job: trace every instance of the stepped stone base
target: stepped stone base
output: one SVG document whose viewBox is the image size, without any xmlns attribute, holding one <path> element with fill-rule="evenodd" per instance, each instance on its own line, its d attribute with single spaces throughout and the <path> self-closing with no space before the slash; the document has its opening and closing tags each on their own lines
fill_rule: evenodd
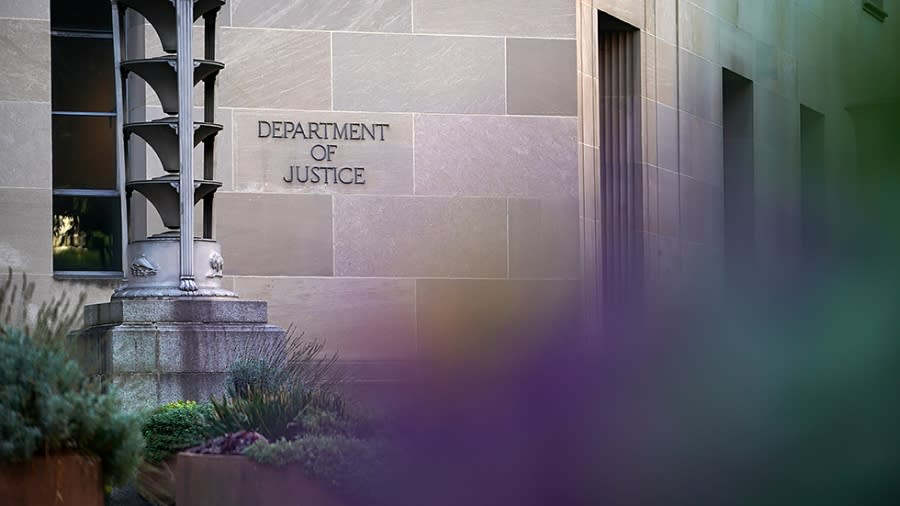
<svg viewBox="0 0 900 506">
<path fill-rule="evenodd" d="M 206 400 L 211 396 L 223 396 L 226 370 L 237 356 L 257 356 L 264 350 L 284 345 L 285 333 L 283 329 L 267 323 L 267 302 L 230 299 L 125 299 L 84 307 L 85 328 L 73 334 L 75 353 L 87 373 L 101 375 L 117 386 L 127 409 L 133 411 L 177 400 Z"/>
</svg>

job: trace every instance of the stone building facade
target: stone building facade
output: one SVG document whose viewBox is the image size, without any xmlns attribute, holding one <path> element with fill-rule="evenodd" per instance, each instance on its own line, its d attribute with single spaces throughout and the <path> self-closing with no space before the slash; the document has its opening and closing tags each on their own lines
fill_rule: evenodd
<svg viewBox="0 0 900 506">
<path fill-rule="evenodd" d="M 900 47 L 898 0 L 540 0 L 512 3 L 487 0 L 397 0 L 348 2 L 271 0 L 231 0 L 219 14 L 218 59 L 227 65 L 217 82 L 217 121 L 226 127 L 216 143 L 217 209 L 216 237 L 223 245 L 227 286 L 244 298 L 269 300 L 270 321 L 322 339 L 344 359 L 372 369 L 420 356 L 469 357 L 492 350 L 505 355 L 513 345 L 499 338 L 540 322 L 556 324 L 583 317 L 593 330 L 605 317 L 600 309 L 637 285 L 655 290 L 692 274 L 697 266 L 722 265 L 730 244 L 751 243 L 759 258 L 776 258 L 799 246 L 809 217 L 841 213 L 836 198 L 804 199 L 804 188 L 838 189 L 823 183 L 855 163 L 854 128 L 846 107 L 858 102 L 896 99 L 896 73 L 863 80 L 850 69 L 888 68 L 890 49 Z M 54 203 L 78 194 L 60 182 L 98 161 L 88 158 L 66 165 L 56 93 L 73 70 L 54 66 L 55 45 L 67 30 L 52 25 L 58 2 L 6 0 L 0 4 L 0 266 L 27 272 L 38 286 L 38 298 L 54 293 L 88 291 L 90 302 L 107 301 L 130 259 L 121 258 L 103 274 L 60 269 L 61 248 L 91 247 L 83 237 L 76 245 L 54 237 Z M 127 111 L 136 119 L 162 116 L 155 94 L 131 76 Z M 131 140 L 128 180 L 162 175 L 159 159 L 138 140 Z M 157 34 L 132 14 L 127 57 L 160 54 Z M 138 196 L 131 203 L 132 236 L 163 231 L 157 216 Z M 104 240 L 113 249 L 121 246 L 121 237 Z"/>
<path fill-rule="evenodd" d="M 860 163 L 856 147 L 861 125 L 854 124 L 854 106 L 874 103 L 898 111 L 898 66 L 891 56 L 900 46 L 896 16 L 897 2 L 805 0 L 649 0 L 645 1 L 583 0 L 578 9 L 579 151 L 583 286 L 592 300 L 614 297 L 604 290 L 622 291 L 602 273 L 616 270 L 604 247 L 616 251 L 617 188 L 624 194 L 635 193 L 633 227 L 642 265 L 637 267 L 651 291 L 667 292 L 666 288 L 704 272 L 727 270 L 729 256 L 751 255 L 765 269 L 802 254 L 823 228 L 826 232 L 848 209 Z M 603 164 L 616 165 L 607 152 L 616 147 L 615 119 L 604 116 L 604 104 L 621 105 L 611 94 L 610 73 L 634 72 L 631 94 L 634 131 L 633 178 L 625 183 L 603 181 Z M 604 12 L 628 25 L 634 44 L 633 67 L 628 69 L 604 53 L 604 37 L 617 30 L 597 12 Z"/>
</svg>

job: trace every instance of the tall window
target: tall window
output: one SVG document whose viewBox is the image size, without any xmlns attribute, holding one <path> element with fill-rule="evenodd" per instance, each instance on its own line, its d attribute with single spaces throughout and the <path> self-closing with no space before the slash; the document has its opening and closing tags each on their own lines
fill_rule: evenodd
<svg viewBox="0 0 900 506">
<path fill-rule="evenodd" d="M 641 142 L 640 32 L 637 28 L 601 11 L 598 15 L 598 66 L 600 70 L 599 89 L 599 178 L 602 208 L 602 230 L 601 253 L 603 278 L 602 295 L 604 307 L 603 321 L 609 332 L 615 332 L 615 325 L 626 323 L 622 318 L 640 299 L 643 280 L 642 274 L 643 262 L 638 262 L 644 255 L 642 230 L 644 225 Z"/>
<path fill-rule="evenodd" d="M 116 162 L 114 70 L 110 4 L 108 0 L 51 0 L 51 60 L 53 175 L 53 270 L 58 275 L 117 277 L 122 275 L 121 199 Z"/>
<path fill-rule="evenodd" d="M 755 227 L 755 201 L 753 83 L 744 77 L 723 68 L 722 75 L 723 109 L 723 137 L 725 240 L 725 257 L 727 273 L 731 277 L 752 274 L 755 267 L 756 238 Z"/>
<path fill-rule="evenodd" d="M 807 260 L 822 253 L 827 245 L 827 185 L 825 151 L 825 116 L 810 108 L 801 105 L 801 161 L 802 217 L 803 248 Z"/>
</svg>

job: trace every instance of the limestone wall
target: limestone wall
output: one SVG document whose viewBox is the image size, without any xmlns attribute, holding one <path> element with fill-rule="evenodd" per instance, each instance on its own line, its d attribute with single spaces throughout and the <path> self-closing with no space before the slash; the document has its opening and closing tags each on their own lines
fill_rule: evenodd
<svg viewBox="0 0 900 506">
<path fill-rule="evenodd" d="M 35 286 L 31 314 L 35 313 L 40 303 L 62 293 L 70 293 L 75 299 L 82 292 L 87 292 L 88 301 L 99 302 L 108 299 L 116 283 L 111 281 L 55 280 L 52 276 L 51 226 L 52 220 L 52 169 L 49 0 L 31 2 L 14 0 L 0 3 L 0 111 L 0 279 L 6 280 L 7 268 L 12 267 L 17 273 L 26 272 Z"/>
<path fill-rule="evenodd" d="M 468 0 L 393 0 L 381 2 L 242 1 L 232 1 L 221 32 L 221 58 L 227 66 L 219 84 L 221 119 L 230 129 L 231 150 L 220 155 L 219 172 L 227 188 L 219 197 L 218 234 L 235 291 L 242 297 L 268 299 L 271 321 L 323 339 L 346 360 L 393 361 L 465 344 L 478 354 L 531 308 L 568 306 L 578 274 L 575 47 L 575 11 L 570 0 L 548 0 L 514 3 Z M 353 142 L 309 138 L 260 138 L 260 121 L 390 124 L 381 140 Z M 290 166 L 365 167 L 365 184 L 302 184 L 284 182 Z M 337 145 L 332 161 L 315 162 L 311 151 L 316 144 Z M 152 33 L 147 35 L 148 53 L 154 42 Z"/>
<path fill-rule="evenodd" d="M 879 24 L 854 1 L 796 0 L 549 0 L 518 2 L 486 0 L 389 0 L 378 2 L 233 0 L 221 15 L 217 58 L 227 63 L 218 85 L 218 121 L 226 127 L 217 144 L 217 179 L 225 183 L 217 198 L 217 237 L 223 244 L 228 285 L 245 298 L 269 299 L 272 321 L 324 339 L 348 360 L 392 361 L 435 350 L 453 351 L 459 342 L 487 346 L 513 322 L 578 305 L 570 296 L 579 283 L 592 306 L 603 277 L 597 255 L 601 247 L 598 126 L 597 12 L 601 10 L 639 28 L 641 224 L 644 268 L 650 279 L 678 278 L 696 266 L 721 263 L 724 230 L 722 68 L 753 81 L 756 224 L 753 233 L 762 256 L 777 257 L 797 242 L 800 210 L 801 104 L 825 116 L 827 173 L 834 174 L 850 166 L 855 156 L 846 103 L 892 90 L 897 79 L 851 70 L 877 68 L 898 44 L 899 1 L 885 0 L 888 20 Z M 106 300 L 115 282 L 53 280 L 51 249 L 51 157 L 49 0 L 0 3 L 0 266 L 29 272 L 44 292 L 88 289 L 90 303 Z M 306 166 L 363 167 L 365 184 L 302 184 L 283 180 Z M 383 140 L 325 139 L 306 131 L 298 137 L 297 126 L 311 123 L 342 125 L 389 125 Z M 158 41 L 151 29 L 132 23 L 128 54 L 158 55 Z M 135 139 L 131 178 L 160 175 L 159 161 Z M 129 104 L 134 118 L 160 116 L 155 95 L 138 87 Z M 153 209 L 144 213 L 137 199 L 135 236 L 161 231 Z M 331 160 L 313 161 L 315 145 L 335 145 Z M 280 125 L 276 136 L 261 136 L 262 123 Z"/>
<path fill-rule="evenodd" d="M 597 192 L 601 141 L 597 110 L 602 96 L 601 69 L 597 68 L 597 13 L 601 10 L 640 29 L 640 52 L 642 145 L 641 166 L 636 178 L 642 186 L 645 273 L 649 279 L 669 283 L 722 263 L 725 226 L 723 180 L 728 169 L 723 154 L 722 69 L 727 69 L 753 82 L 753 149 L 755 228 L 750 234 L 763 264 L 780 262 L 797 250 L 802 234 L 801 105 L 823 115 L 825 128 L 824 159 L 830 194 L 826 215 L 841 215 L 840 198 L 851 191 L 844 185 L 856 166 L 853 128 L 845 107 L 856 101 L 879 101 L 898 87 L 895 53 L 900 46 L 896 17 L 900 17 L 900 3 L 890 0 L 883 2 L 889 17 L 882 24 L 863 10 L 863 1 L 795 0 L 582 0 L 578 2 L 579 150 L 584 284 L 587 296 L 596 298 L 603 281 L 599 257 L 602 239 L 600 198 Z"/>
<path fill-rule="evenodd" d="M 227 284 L 243 298 L 269 300 L 271 322 L 284 326 L 293 324 L 308 337 L 322 338 L 346 360 L 393 361 L 464 342 L 486 348 L 515 323 L 576 306 L 578 267 L 575 46 L 575 7 L 570 0 L 547 0 L 513 3 L 471 0 L 392 0 L 377 2 L 231 1 L 220 15 L 217 58 L 227 65 L 217 85 L 217 121 L 226 127 L 217 142 L 217 178 L 225 184 L 217 196 L 217 238 L 222 241 Z M 49 0 L 5 3 L 0 8 L 0 61 L 5 69 L 0 80 L 3 168 L 0 178 L 0 263 L 33 272 L 53 285 L 50 236 L 51 176 Z M 260 137 L 260 121 L 297 123 L 388 124 L 382 140 L 338 140 Z M 291 166 L 364 167 L 359 184 L 322 184 L 286 183 Z M 157 156 L 136 137 L 132 142 L 130 180 L 162 175 Z M 129 113 L 136 119 L 162 116 L 154 93 L 133 76 Z M 130 23 L 128 57 L 161 55 L 158 38 L 149 26 Z M 163 230 L 154 211 L 135 196 L 135 238 Z M 318 144 L 337 145 L 331 161 L 314 162 L 310 151 Z M 102 301 L 111 293 L 111 283 L 89 282 L 92 303 Z M 197 56 L 202 52 L 200 23 L 194 37 Z"/>
</svg>

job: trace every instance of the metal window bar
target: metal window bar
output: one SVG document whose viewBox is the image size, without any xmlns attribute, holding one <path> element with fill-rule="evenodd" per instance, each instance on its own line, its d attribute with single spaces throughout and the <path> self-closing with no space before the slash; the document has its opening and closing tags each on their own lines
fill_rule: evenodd
<svg viewBox="0 0 900 506">
<path fill-rule="evenodd" d="M 102 39 L 113 39 L 113 32 L 97 31 L 84 31 L 62 30 L 51 30 L 51 36 L 66 38 L 79 38 Z"/>
<path fill-rule="evenodd" d="M 103 117 L 115 117 L 117 112 L 99 112 L 77 111 L 51 111 L 51 115 L 62 116 L 80 116 Z"/>
<path fill-rule="evenodd" d="M 128 211 L 130 207 L 126 197 L 126 158 L 123 134 L 126 110 L 125 97 L 123 91 L 125 87 L 125 80 L 121 71 L 121 63 L 123 59 L 123 54 L 127 54 L 126 37 L 124 37 L 123 28 L 125 24 L 125 9 L 120 10 L 117 2 L 112 2 L 113 58 L 116 101 L 116 132 L 115 136 L 116 148 L 116 164 L 117 186 L 119 195 L 120 215 L 121 252 L 123 275 L 125 269 L 129 262 L 127 252 L 129 240 L 128 233 L 130 216 Z"/>
<path fill-rule="evenodd" d="M 119 197 L 120 193 L 118 189 L 89 189 L 68 188 L 64 189 L 54 189 L 52 193 L 55 196 L 65 196 L 88 197 Z"/>
<path fill-rule="evenodd" d="M 120 279 L 124 279 L 124 271 L 54 271 L 53 276 L 58 279 L 84 279 L 88 278 L 93 279 L 109 279 L 113 278 Z"/>
</svg>

